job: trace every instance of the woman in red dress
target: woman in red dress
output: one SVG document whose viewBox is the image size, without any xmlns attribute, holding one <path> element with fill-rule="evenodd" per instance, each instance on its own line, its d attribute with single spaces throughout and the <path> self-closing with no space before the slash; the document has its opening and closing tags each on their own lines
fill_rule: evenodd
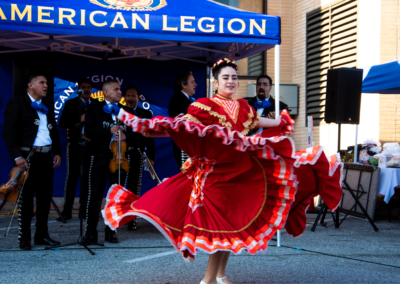
<svg viewBox="0 0 400 284">
<path fill-rule="evenodd" d="M 256 110 L 243 99 L 232 100 L 238 86 L 237 65 L 232 59 L 226 58 L 217 62 L 213 67 L 214 83 L 218 91 L 217 95 L 210 99 L 206 98 L 199 99 L 190 106 L 186 115 L 175 118 L 155 117 L 151 119 L 140 119 L 122 110 L 118 118 L 135 131 L 143 133 L 148 136 L 170 136 L 174 141 L 190 158 L 183 166 L 180 173 L 152 189 L 140 198 L 118 185 L 112 186 L 107 196 L 107 204 L 102 212 L 107 225 L 116 228 L 129 222 L 138 216 L 142 217 L 158 228 L 185 260 L 193 261 L 198 249 L 210 254 L 207 269 L 201 284 L 231 283 L 224 275 L 230 253 L 239 254 L 243 249 L 252 254 L 265 251 L 276 230 L 282 229 L 284 225 L 289 234 L 297 236 L 303 232 L 306 224 L 306 210 L 314 196 L 320 195 L 331 210 L 335 209 L 341 198 L 341 161 L 335 155 L 332 160 L 327 159 L 319 146 L 295 152 L 293 140 L 285 135 L 292 133 L 294 122 L 286 112 L 282 112 L 280 120 L 260 118 Z M 256 127 L 270 128 L 254 136 L 245 136 L 249 130 Z"/>
</svg>

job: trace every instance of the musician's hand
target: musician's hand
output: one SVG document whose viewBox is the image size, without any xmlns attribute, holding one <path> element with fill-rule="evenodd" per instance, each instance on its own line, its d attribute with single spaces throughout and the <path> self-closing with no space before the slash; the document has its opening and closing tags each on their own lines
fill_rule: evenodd
<svg viewBox="0 0 400 284">
<path fill-rule="evenodd" d="M 62 156 L 56 155 L 55 155 L 53 159 L 53 168 L 58 168 L 60 166 L 62 158 L 60 157 Z"/>
<path fill-rule="evenodd" d="M 110 132 L 111 130 L 111 134 L 117 134 L 120 129 L 121 131 L 125 129 L 121 126 L 112 126 Z"/>
<path fill-rule="evenodd" d="M 22 157 L 18 158 L 15 162 L 19 168 L 23 171 L 25 171 L 29 169 L 29 166 L 26 160 Z"/>
<path fill-rule="evenodd" d="M 84 114 L 82 115 L 81 116 L 81 122 L 85 122 L 85 114 Z"/>
<path fill-rule="evenodd" d="M 149 161 L 154 168 L 154 161 L 150 159 L 149 160 Z"/>
<path fill-rule="evenodd" d="M 126 135 L 125 134 L 121 132 L 121 141 L 127 140 L 126 139 Z M 113 140 L 118 141 L 119 140 L 119 136 L 118 131 L 116 135 L 115 134 L 115 139 Z"/>
</svg>

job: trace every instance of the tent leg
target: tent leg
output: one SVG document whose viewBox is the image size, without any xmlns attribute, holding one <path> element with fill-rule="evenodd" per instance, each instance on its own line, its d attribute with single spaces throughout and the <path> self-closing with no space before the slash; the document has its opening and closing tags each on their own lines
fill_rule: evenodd
<svg viewBox="0 0 400 284">
<path fill-rule="evenodd" d="M 276 113 L 275 118 L 278 119 L 279 119 L 280 109 L 280 45 L 275 45 L 275 115 Z"/>
<path fill-rule="evenodd" d="M 208 67 L 209 75 L 209 87 L 208 98 L 211 98 L 212 96 L 212 71 L 211 67 Z"/>
<path fill-rule="evenodd" d="M 280 62 L 280 45 L 275 45 L 275 119 L 279 119 L 280 113 Z M 281 232 L 279 229 L 277 232 L 277 247 L 281 247 Z"/>
</svg>

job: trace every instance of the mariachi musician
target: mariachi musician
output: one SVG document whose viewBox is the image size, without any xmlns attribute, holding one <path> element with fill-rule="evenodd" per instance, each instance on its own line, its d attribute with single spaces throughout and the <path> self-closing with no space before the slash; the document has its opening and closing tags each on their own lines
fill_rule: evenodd
<svg viewBox="0 0 400 284">
<path fill-rule="evenodd" d="M 97 243 L 98 239 L 97 228 L 98 221 L 105 188 L 108 176 L 110 185 L 117 184 L 119 179 L 122 185 L 125 187 L 127 172 L 121 171 L 111 175 L 109 167 L 112 156 L 110 145 L 112 141 L 116 141 L 120 139 L 122 141 L 126 140 L 125 129 L 123 126 L 117 126 L 116 118 L 122 105 L 118 103 L 120 102 L 122 95 L 120 84 L 115 80 L 110 80 L 102 84 L 102 89 L 104 96 L 104 101 L 89 106 L 86 115 L 86 119 L 84 132 L 86 137 L 91 140 L 91 145 L 88 149 L 90 157 L 87 173 L 88 189 L 86 207 L 86 228 L 85 239 L 86 243 Z M 105 241 L 112 243 L 118 243 L 118 239 L 115 232 L 106 225 L 105 232 Z"/>
<path fill-rule="evenodd" d="M 174 118 L 181 114 L 186 115 L 188 108 L 195 100 L 193 96 L 195 93 L 197 85 L 191 71 L 183 71 L 178 74 L 175 79 L 174 84 L 175 93 L 172 96 L 169 102 L 168 111 L 170 117 Z M 183 163 L 189 158 L 173 141 L 173 153 L 179 168 L 181 168 Z"/>
<path fill-rule="evenodd" d="M 147 155 L 153 167 L 156 154 L 155 147 L 154 138 L 145 137 L 140 133 L 132 132 L 131 128 L 127 128 L 128 151 L 129 163 L 130 167 L 128 175 L 128 189 L 136 195 L 140 196 L 142 181 L 143 159 L 139 151 L 143 152 L 147 149 Z M 152 113 L 148 110 L 138 107 L 139 93 L 138 88 L 131 86 L 126 89 L 124 96 L 126 104 L 123 109 L 141 118 L 145 118 L 152 119 Z M 136 219 L 128 223 L 128 230 L 137 230 Z"/>
<path fill-rule="evenodd" d="M 46 97 L 48 85 L 45 76 L 39 75 L 29 75 L 27 78 L 27 93 L 20 97 L 10 99 L 7 104 L 4 114 L 4 124 L 3 135 L 10 157 L 21 170 L 25 171 L 29 169 L 29 175 L 24 186 L 21 190 L 19 202 L 19 234 L 18 238 L 20 250 L 31 250 L 31 221 L 34 214 L 33 207 L 33 200 L 36 192 L 36 229 L 34 240 L 34 245 L 47 245 L 53 246 L 61 244 L 50 238 L 48 231 L 48 218 L 52 197 L 53 188 L 54 168 L 60 167 L 61 159 L 61 148 L 53 108 L 48 109 L 41 100 Z M 29 165 L 25 159 L 35 145 L 36 151 L 30 160 Z"/>
<path fill-rule="evenodd" d="M 75 98 L 66 101 L 64 109 L 61 116 L 59 124 L 60 128 L 67 128 L 67 134 L 68 138 L 66 162 L 67 169 L 64 190 L 64 202 L 62 214 L 65 220 L 72 219 L 72 211 L 78 179 L 81 173 L 82 163 L 88 162 L 88 152 L 86 148 L 90 147 L 90 140 L 85 138 L 83 132 L 84 130 L 85 116 L 88 106 L 91 104 L 97 103 L 98 101 L 90 98 L 92 91 L 92 86 L 91 81 L 87 78 L 81 78 L 78 82 L 78 92 L 79 96 Z M 57 221 L 62 221 L 61 218 L 57 218 Z M 80 183 L 83 185 L 88 184 L 85 182 Z"/>
</svg>

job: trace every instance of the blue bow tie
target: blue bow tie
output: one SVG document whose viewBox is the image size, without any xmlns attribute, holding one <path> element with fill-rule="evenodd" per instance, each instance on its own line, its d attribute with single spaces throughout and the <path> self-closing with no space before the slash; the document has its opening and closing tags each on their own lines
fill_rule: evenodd
<svg viewBox="0 0 400 284">
<path fill-rule="evenodd" d="M 264 109 L 270 107 L 271 105 L 271 103 L 270 102 L 266 100 L 261 100 L 263 101 L 258 101 L 254 102 L 253 106 L 257 109 L 264 108 Z"/>
<path fill-rule="evenodd" d="M 193 103 L 197 100 L 193 97 L 189 97 L 189 98 L 191 102 L 192 103 Z"/>
<path fill-rule="evenodd" d="M 120 108 L 116 105 L 118 104 L 109 103 L 111 104 L 108 104 L 104 105 L 103 109 L 106 113 L 111 114 L 113 114 L 117 116 L 119 114 Z"/>
<path fill-rule="evenodd" d="M 48 108 L 43 104 L 39 101 L 33 101 L 31 104 L 32 107 L 36 110 L 42 113 L 47 114 L 48 112 Z"/>
</svg>

